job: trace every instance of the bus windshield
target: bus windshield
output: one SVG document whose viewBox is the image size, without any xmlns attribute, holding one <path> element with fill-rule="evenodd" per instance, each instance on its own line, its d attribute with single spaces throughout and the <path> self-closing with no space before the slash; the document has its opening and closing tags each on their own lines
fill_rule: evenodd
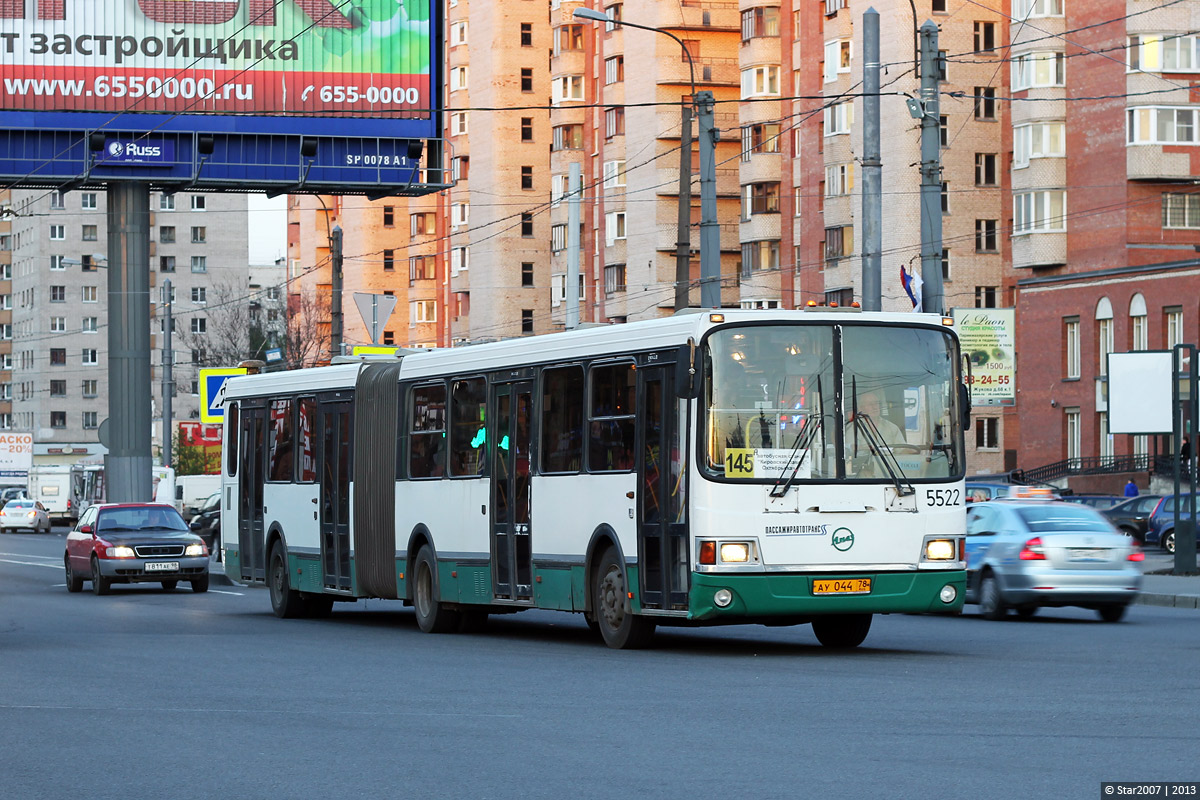
<svg viewBox="0 0 1200 800">
<path fill-rule="evenodd" d="M 963 472 L 956 388 L 955 348 L 952 337 L 940 330 L 897 326 L 792 324 L 788 325 L 733 327 L 716 331 L 705 342 L 706 377 L 705 471 L 729 479 L 780 482 L 845 479 L 881 482 L 954 478 Z"/>
</svg>

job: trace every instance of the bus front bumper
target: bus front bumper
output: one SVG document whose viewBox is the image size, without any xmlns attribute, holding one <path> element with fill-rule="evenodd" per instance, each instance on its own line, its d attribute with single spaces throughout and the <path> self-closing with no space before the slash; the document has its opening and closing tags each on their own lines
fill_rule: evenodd
<svg viewBox="0 0 1200 800">
<path fill-rule="evenodd" d="M 961 613 L 967 577 L 962 569 L 895 573 L 743 574 L 692 573 L 689 619 L 712 623 L 743 621 L 756 618 L 798 621 L 829 614 L 874 613 Z M 870 591 L 859 593 L 813 594 L 816 581 L 852 582 L 857 579 L 870 579 Z M 720 591 L 725 589 L 731 597 L 723 607 L 717 602 Z M 953 588 L 953 597 L 948 603 L 942 598 L 945 587 Z"/>
</svg>

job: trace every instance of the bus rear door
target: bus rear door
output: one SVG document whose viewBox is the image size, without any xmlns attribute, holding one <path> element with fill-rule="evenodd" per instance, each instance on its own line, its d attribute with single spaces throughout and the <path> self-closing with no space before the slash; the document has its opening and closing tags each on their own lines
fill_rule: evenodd
<svg viewBox="0 0 1200 800">
<path fill-rule="evenodd" d="M 332 402 L 324 398 L 319 398 L 317 423 L 318 447 L 320 530 L 323 570 L 323 582 L 326 587 L 344 591 L 352 590 L 350 547 L 350 486 L 352 419 L 352 402 L 344 401 Z"/>
</svg>

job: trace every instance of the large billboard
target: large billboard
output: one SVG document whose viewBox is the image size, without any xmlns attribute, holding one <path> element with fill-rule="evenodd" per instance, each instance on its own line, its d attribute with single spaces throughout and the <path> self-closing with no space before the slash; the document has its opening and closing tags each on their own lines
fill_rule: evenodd
<svg viewBox="0 0 1200 800">
<path fill-rule="evenodd" d="M 0 435 L 0 483 L 13 484 L 24 484 L 27 480 L 32 465 L 33 449 L 33 437 L 31 433 L 23 433 L 5 432 Z"/>
<path fill-rule="evenodd" d="M 1015 405 L 1015 310 L 1010 308 L 963 308 L 951 309 L 962 352 L 970 361 L 971 380 L 970 393 L 973 406 L 1002 406 Z"/>
<path fill-rule="evenodd" d="M 439 184 L 444 176 L 414 173 L 423 154 L 427 170 L 440 168 L 440 149 L 420 146 L 441 136 L 441 4 L 436 0 L 0 0 L 0 176 L 20 175 L 31 185 L 79 176 L 92 185 L 115 179 L 147 180 L 164 185 L 186 181 L 196 188 L 245 188 L 245 183 L 273 182 L 305 191 L 340 180 L 353 184 Z"/>
</svg>

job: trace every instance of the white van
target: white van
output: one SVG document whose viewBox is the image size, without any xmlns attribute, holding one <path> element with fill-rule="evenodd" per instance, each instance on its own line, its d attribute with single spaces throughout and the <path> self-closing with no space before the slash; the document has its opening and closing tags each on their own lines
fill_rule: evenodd
<svg viewBox="0 0 1200 800">
<path fill-rule="evenodd" d="M 199 509 L 207 498 L 215 492 L 219 492 L 221 485 L 221 475 L 184 475 L 176 477 L 174 503 L 176 507 L 187 519 Z"/>
<path fill-rule="evenodd" d="M 29 498 L 41 503 L 47 510 L 52 520 L 75 522 L 80 510 L 72 500 L 71 487 L 71 465 L 35 465 L 29 471 Z"/>
</svg>

